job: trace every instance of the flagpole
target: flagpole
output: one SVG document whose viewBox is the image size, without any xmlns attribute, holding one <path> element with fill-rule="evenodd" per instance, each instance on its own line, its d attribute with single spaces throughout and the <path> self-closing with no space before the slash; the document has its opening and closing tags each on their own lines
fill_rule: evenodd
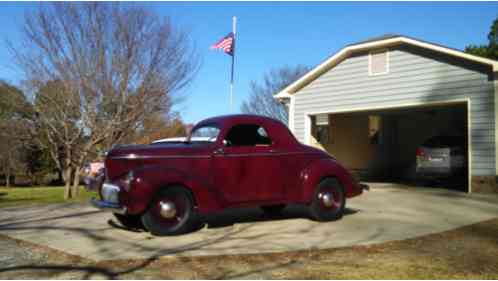
<svg viewBox="0 0 498 281">
<path fill-rule="evenodd" d="M 234 63 L 235 57 L 236 37 L 236 18 L 237 17 L 233 16 L 232 21 L 233 41 L 232 58 L 231 71 L 230 90 L 230 112 L 233 112 L 233 92 L 234 72 Z"/>
</svg>

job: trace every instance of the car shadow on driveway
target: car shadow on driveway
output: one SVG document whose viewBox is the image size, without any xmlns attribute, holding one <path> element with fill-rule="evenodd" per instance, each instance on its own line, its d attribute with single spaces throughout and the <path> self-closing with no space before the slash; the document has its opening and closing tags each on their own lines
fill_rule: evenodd
<svg viewBox="0 0 498 281">
<path fill-rule="evenodd" d="M 289 205 L 279 214 L 272 215 L 266 214 L 259 208 L 247 208 L 227 209 L 219 213 L 203 216 L 201 218 L 205 225 L 209 228 L 218 228 L 230 226 L 240 223 L 249 223 L 260 222 L 277 221 L 295 219 L 310 219 L 308 208 L 306 206 L 298 205 Z M 345 208 L 344 215 L 350 215 L 359 212 L 359 210 L 349 208 Z"/>
<path fill-rule="evenodd" d="M 248 223 L 259 222 L 274 221 L 294 219 L 302 218 L 305 219 L 310 219 L 308 208 L 306 206 L 298 205 L 292 205 L 286 207 L 280 214 L 272 215 L 265 214 L 261 209 L 257 208 L 228 209 L 223 212 L 203 217 L 203 221 L 207 224 L 208 228 L 213 228 L 230 226 L 237 223 Z M 344 214 L 345 215 L 350 215 L 358 212 L 358 210 L 346 208 Z"/>
<path fill-rule="evenodd" d="M 259 208 L 235 208 L 227 209 L 221 212 L 213 214 L 201 216 L 202 224 L 197 227 L 193 232 L 200 230 L 205 227 L 210 228 L 220 228 L 232 226 L 235 224 L 244 223 L 266 222 L 271 221 L 278 221 L 296 219 L 311 219 L 307 206 L 297 205 L 292 205 L 286 207 L 280 214 L 270 215 L 265 213 Z M 141 232 L 141 230 L 128 228 L 123 226 L 111 218 L 108 223 L 111 227 L 122 230 L 133 232 Z M 360 212 L 358 209 L 346 208 L 344 212 L 345 216 L 351 215 Z"/>
</svg>

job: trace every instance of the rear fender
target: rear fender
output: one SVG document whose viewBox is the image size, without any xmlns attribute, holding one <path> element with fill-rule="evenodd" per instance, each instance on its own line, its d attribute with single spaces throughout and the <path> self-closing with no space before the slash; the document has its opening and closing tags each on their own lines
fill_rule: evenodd
<svg viewBox="0 0 498 281">
<path fill-rule="evenodd" d="M 212 211 L 221 210 L 224 200 L 220 193 L 210 186 L 208 179 L 204 179 L 196 178 L 190 174 L 184 172 L 173 168 L 166 168 L 158 166 L 149 166 L 134 171 L 135 178 L 129 191 L 120 193 L 120 202 L 127 207 L 129 214 L 138 214 L 142 213 L 147 209 L 154 197 L 160 189 L 167 188 L 174 185 L 179 185 L 184 187 L 191 191 L 196 207 L 200 213 L 206 213 Z"/>
<path fill-rule="evenodd" d="M 346 193 L 346 197 L 352 197 L 361 193 L 361 188 L 355 181 L 349 172 L 336 161 L 333 159 L 320 159 L 313 162 L 306 167 L 301 174 L 302 186 L 303 187 L 302 194 L 302 202 L 308 203 L 311 202 L 316 186 L 324 179 L 328 177 L 336 178 L 344 188 Z"/>
</svg>

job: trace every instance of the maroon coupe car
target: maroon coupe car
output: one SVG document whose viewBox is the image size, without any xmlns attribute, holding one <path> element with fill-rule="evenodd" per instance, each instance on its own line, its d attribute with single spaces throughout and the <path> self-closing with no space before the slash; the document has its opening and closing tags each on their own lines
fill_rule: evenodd
<svg viewBox="0 0 498 281">
<path fill-rule="evenodd" d="M 172 143 L 156 143 L 149 145 L 132 145 L 113 148 L 106 156 L 104 175 L 88 181 L 88 187 L 98 189 L 101 200 L 92 199 L 92 204 L 98 208 L 112 211 L 125 227 L 143 227 L 155 235 L 173 235 L 189 232 L 200 224 L 199 215 L 207 214 L 234 207 L 260 206 L 267 213 L 278 213 L 289 203 L 306 204 L 313 219 L 320 221 L 336 220 L 342 217 L 347 199 L 359 195 L 366 186 L 360 185 L 333 157 L 322 151 L 299 143 L 283 123 L 266 117 L 247 115 L 232 115 L 206 119 L 196 125 L 184 142 Z"/>
</svg>

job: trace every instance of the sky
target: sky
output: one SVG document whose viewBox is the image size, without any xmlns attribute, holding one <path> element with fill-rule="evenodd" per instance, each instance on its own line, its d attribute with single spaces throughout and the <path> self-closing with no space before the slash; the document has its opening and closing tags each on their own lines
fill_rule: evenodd
<svg viewBox="0 0 498 281">
<path fill-rule="evenodd" d="M 491 23 L 498 15 L 498 2 L 332 2 L 142 2 L 135 5 L 148 7 L 160 15 L 169 17 L 175 26 L 189 33 L 201 59 L 201 67 L 192 84 L 180 94 L 185 97 L 182 103 L 174 108 L 187 123 L 194 123 L 211 116 L 240 112 L 240 104 L 249 97 L 251 81 L 261 81 L 265 73 L 283 66 L 305 65 L 311 67 L 315 66 L 347 45 L 385 34 L 401 34 L 462 50 L 469 44 L 485 44 Z M 40 2 L 25 3 L 5 2 L 0 4 L 0 36 L 15 43 L 20 39 L 20 29 L 25 11 L 36 8 Z M 213 51 L 208 48 L 232 30 L 232 15 L 237 17 L 237 44 L 235 63 L 234 106 L 231 112 L 229 102 L 229 84 L 231 57 L 219 51 Z M 12 57 L 4 44 L 0 44 L 0 77 L 15 84 L 22 80 L 21 73 L 12 68 Z"/>
</svg>

